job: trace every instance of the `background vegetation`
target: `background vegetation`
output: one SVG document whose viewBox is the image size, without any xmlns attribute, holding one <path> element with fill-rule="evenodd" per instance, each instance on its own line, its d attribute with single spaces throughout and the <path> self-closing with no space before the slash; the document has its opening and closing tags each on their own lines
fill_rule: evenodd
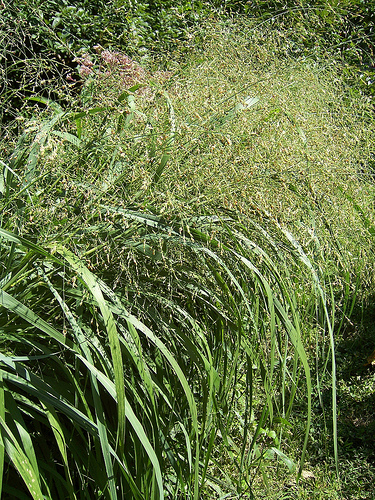
<svg viewBox="0 0 375 500">
<path fill-rule="evenodd" d="M 1 6 L 2 73 L 1 77 L 2 117 L 0 176 L 0 471 L 0 490 L 4 498 L 177 498 L 373 499 L 374 495 L 374 375 L 373 371 L 374 219 L 374 2 L 333 3 L 223 2 L 43 2 L 32 4 L 18 0 Z"/>
</svg>

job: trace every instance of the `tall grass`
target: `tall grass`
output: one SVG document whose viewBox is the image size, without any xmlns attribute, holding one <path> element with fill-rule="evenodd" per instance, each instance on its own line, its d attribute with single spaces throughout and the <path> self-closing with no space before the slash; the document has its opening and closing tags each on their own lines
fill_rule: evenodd
<svg viewBox="0 0 375 500">
<path fill-rule="evenodd" d="M 358 168 L 366 159 L 373 123 L 369 118 L 369 103 L 357 94 L 349 104 L 334 62 L 276 60 L 269 54 L 279 43 L 266 32 L 215 26 L 213 34 L 208 31 L 204 55 L 193 53 L 190 64 L 171 75 L 152 75 L 123 91 L 121 68 L 91 76 L 83 90 L 81 108 L 72 112 L 46 99 L 44 114 L 31 120 L 10 156 L 1 164 L 0 293 L 1 372 L 0 402 L 2 493 L 18 498 L 232 498 L 251 497 L 256 472 L 266 477 L 269 463 L 301 476 L 307 454 L 313 402 L 319 399 L 324 411 L 323 392 L 330 387 L 333 452 L 338 461 L 335 379 L 335 333 L 347 319 L 356 297 L 358 279 L 369 279 L 363 267 L 374 264 L 366 247 L 373 216 L 370 209 L 373 188 Z M 296 424 L 293 409 L 303 412 L 301 435 L 291 436 Z M 298 452 L 288 453 L 284 444 L 293 441 Z"/>
<path fill-rule="evenodd" d="M 33 497 L 44 494 L 60 498 L 77 490 L 84 469 L 86 495 L 124 496 L 147 497 L 185 494 L 187 498 L 199 498 L 210 466 L 213 445 L 237 450 L 231 461 L 240 474 L 238 484 L 226 485 L 239 493 L 245 485 L 250 489 L 250 470 L 254 460 L 259 461 L 269 448 L 292 468 L 293 464 L 279 450 L 275 426 L 281 432 L 286 425 L 298 387 L 287 390 L 286 380 L 305 374 L 307 387 L 307 440 L 311 407 L 311 374 L 301 337 L 301 326 L 293 299 L 268 254 L 234 228 L 223 231 L 221 242 L 213 240 L 208 244 L 211 235 L 195 228 L 180 226 L 189 236 L 180 236 L 176 226 L 165 226 L 154 220 L 154 231 L 139 237 L 139 245 L 155 241 L 171 247 L 185 247 L 190 257 L 175 267 L 176 280 L 170 297 L 155 293 L 158 283 L 152 280 L 136 300 L 126 300 L 89 271 L 84 262 L 60 245 L 41 247 L 5 230 L 1 233 L 6 252 L 15 243 L 18 255 L 2 287 L 1 304 L 9 312 L 2 327 L 8 333 L 6 354 L 2 354 L 2 378 L 6 413 L 2 421 L 6 461 L 4 491 L 11 493 L 12 466 L 20 474 Z M 231 436 L 238 397 L 245 401 L 243 428 L 238 429 L 237 445 Z M 253 264 L 259 254 L 265 259 L 264 272 Z M 254 397 L 254 385 L 263 388 L 264 396 Z M 264 428 L 269 438 L 265 443 L 258 443 Z M 36 300 L 45 304 L 38 315 Z M 55 317 L 54 326 L 42 318 Z M 39 438 L 31 431 L 37 423 Z M 48 452 L 42 448 L 47 438 Z M 210 482 L 221 484 L 217 477 Z M 241 237 L 243 245 L 235 243 Z"/>
</svg>

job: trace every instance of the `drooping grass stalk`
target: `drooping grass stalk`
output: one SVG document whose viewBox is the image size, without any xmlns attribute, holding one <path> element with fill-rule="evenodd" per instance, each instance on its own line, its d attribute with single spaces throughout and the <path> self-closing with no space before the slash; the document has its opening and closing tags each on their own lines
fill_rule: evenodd
<svg viewBox="0 0 375 500">
<path fill-rule="evenodd" d="M 281 414 L 275 399 L 276 395 L 274 384 L 278 379 L 276 366 L 280 364 L 277 353 L 283 350 L 277 329 L 285 329 L 305 372 L 308 391 L 308 412 L 311 412 L 310 404 L 311 396 L 309 368 L 303 348 L 298 322 L 298 317 L 294 314 L 290 315 L 291 302 L 284 293 L 280 282 L 271 288 L 270 283 L 257 266 L 251 262 L 251 253 L 255 256 L 260 253 L 268 260 L 267 255 L 260 247 L 233 230 L 228 233 L 225 229 L 222 233 L 222 238 L 229 239 L 225 244 L 213 239 L 209 235 L 195 227 L 183 226 L 183 236 L 177 226 L 166 225 L 161 221 L 149 219 L 145 216 L 145 221 L 152 221 L 149 233 L 139 237 L 152 247 L 157 243 L 164 241 L 163 245 L 182 246 L 197 256 L 200 267 L 208 272 L 208 276 L 212 276 L 205 286 L 196 284 L 193 288 L 193 302 L 199 304 L 202 298 L 202 305 L 206 310 L 207 320 L 229 325 L 229 338 L 224 340 L 225 345 L 221 346 L 217 341 L 211 346 L 209 322 L 202 331 L 200 324 L 203 320 L 195 313 L 191 318 L 184 307 L 179 306 L 175 298 L 168 301 L 168 308 L 176 320 L 180 315 L 180 319 L 172 329 L 178 332 L 178 343 L 171 347 L 168 330 L 172 325 L 168 326 L 169 320 L 162 329 L 167 336 L 166 340 L 170 345 L 169 349 L 154 333 L 133 315 L 129 313 L 121 298 L 90 272 L 82 262 L 62 247 L 54 245 L 52 254 L 38 246 L 3 230 L 1 234 L 3 239 L 10 242 L 15 242 L 19 245 L 39 254 L 42 259 L 40 269 L 48 288 L 57 300 L 64 314 L 67 318 L 78 343 L 72 343 L 66 335 L 62 335 L 58 330 L 50 326 L 38 315 L 7 292 L 3 290 L 1 297 L 2 306 L 40 330 L 52 340 L 56 341 L 75 357 L 79 363 L 83 363 L 92 378 L 93 401 L 97 420 L 95 424 L 91 417 L 84 427 L 100 439 L 104 462 L 109 452 L 115 458 L 114 465 L 125 471 L 128 483 L 135 495 L 137 490 L 145 492 L 146 485 L 141 482 L 135 488 L 134 481 L 129 479 L 131 474 L 126 465 L 130 462 L 127 453 L 116 444 L 117 438 L 117 429 L 120 422 L 125 426 L 126 419 L 142 444 L 143 448 L 153 465 L 159 487 L 159 498 L 162 494 L 162 462 L 161 455 L 156 455 L 158 449 L 164 449 L 163 441 L 156 446 L 157 435 L 152 432 L 152 442 L 147 437 L 147 427 L 150 431 L 154 425 L 158 425 L 158 419 L 165 420 L 163 416 L 158 413 L 157 405 L 153 402 L 154 422 L 150 429 L 143 416 L 143 425 L 134 412 L 138 405 L 134 399 L 135 406 L 133 411 L 131 402 L 126 400 L 120 415 L 120 404 L 117 395 L 120 390 L 120 385 L 116 386 L 116 363 L 119 362 L 122 368 L 117 372 L 125 386 L 133 380 L 133 375 L 128 382 L 124 375 L 127 371 L 123 362 L 117 360 L 116 356 L 122 349 L 121 344 L 126 347 L 126 351 L 132 355 L 135 368 L 138 364 L 138 373 L 144 381 L 145 395 L 149 392 L 151 398 L 150 403 L 160 389 L 174 414 L 174 399 L 169 391 L 175 384 L 168 390 L 160 378 L 157 371 L 146 361 L 147 357 L 144 342 L 139 340 L 139 333 L 152 344 L 169 365 L 181 384 L 191 419 L 193 433 L 189 432 L 185 424 L 182 428 L 187 439 L 189 454 L 195 449 L 192 459 L 187 457 L 188 463 L 192 463 L 193 456 L 194 467 L 191 471 L 194 479 L 190 486 L 192 496 L 198 498 L 200 489 L 204 484 L 209 457 L 205 458 L 206 464 L 203 470 L 202 477 L 199 463 L 200 449 L 213 452 L 214 437 L 219 428 L 225 443 L 229 446 L 228 436 L 231 430 L 231 405 L 236 392 L 236 381 L 239 376 L 237 363 L 245 355 L 248 360 L 248 370 L 253 371 L 254 366 L 259 366 L 263 388 L 266 392 L 265 407 L 266 411 L 261 418 L 258 430 L 255 434 L 249 433 L 248 428 L 244 429 L 244 438 L 252 442 L 250 449 L 254 448 L 261 429 L 269 419 L 269 426 L 275 420 L 281 422 L 280 418 L 284 416 L 283 409 Z M 90 301 L 99 309 L 93 315 L 94 321 L 99 322 L 107 333 L 108 337 L 115 336 L 114 344 L 110 347 L 111 371 L 115 381 L 110 381 L 107 374 L 94 366 L 97 358 L 96 350 L 91 354 L 84 334 L 74 317 L 73 309 L 65 302 L 73 290 L 67 291 L 67 284 L 64 285 L 64 292 L 58 292 L 56 287 L 51 280 L 54 275 L 51 265 L 61 265 L 62 261 L 56 257 L 59 253 L 65 260 L 64 273 L 73 272 L 82 283 L 89 293 L 90 299 L 86 306 L 91 309 Z M 99 385 L 115 400 L 118 414 L 111 439 L 112 445 L 108 441 L 108 425 L 102 427 L 109 416 L 105 416 L 99 395 Z M 73 411 L 67 400 L 63 405 L 48 397 L 41 395 L 45 410 L 48 409 L 47 417 L 52 423 L 56 420 L 53 416 L 55 411 L 67 411 L 67 415 L 82 426 L 87 417 Z M 207 384 L 202 386 L 203 393 L 194 391 L 194 395 L 190 388 L 195 386 L 193 381 L 195 377 L 190 371 L 189 365 L 181 354 L 185 350 L 190 359 L 198 368 L 203 377 L 207 377 Z M 242 447 L 242 456 L 237 464 L 242 464 L 241 469 L 247 475 L 253 459 L 248 447 Z M 107 460 L 106 471 L 109 482 L 108 497 L 114 497 L 116 489 L 114 482 L 111 488 L 112 465 Z M 28 287 L 35 281 L 35 287 L 38 283 L 38 274 L 30 274 L 22 267 L 25 275 L 18 274 L 18 283 L 29 277 L 33 280 Z M 143 300 L 151 302 L 157 300 L 162 308 L 163 301 L 162 297 L 158 298 L 145 290 Z M 191 283 L 178 280 L 185 293 L 191 294 L 194 278 Z M 18 374 L 22 373 L 21 366 L 17 368 L 11 358 L 5 358 L 8 369 L 15 370 Z M 269 345 L 272 353 L 270 358 L 264 357 L 260 348 L 263 343 Z M 253 304 L 252 289 L 253 285 L 258 289 L 261 302 L 257 301 Z M 39 387 L 43 387 L 43 382 L 38 382 L 33 375 L 35 389 L 30 393 L 35 396 Z M 277 277 L 275 268 L 270 259 L 271 283 Z M 207 293 L 213 297 L 217 296 L 218 302 L 210 304 L 204 297 Z M 10 371 L 2 373 L 10 383 L 15 383 Z M 187 262 L 182 264 L 181 272 L 188 277 L 190 272 L 186 266 Z M 141 356 L 145 356 L 144 361 L 136 361 L 141 344 L 143 346 Z M 258 337 L 259 347 L 254 349 L 253 341 L 248 338 L 249 333 L 253 339 Z M 251 389 L 249 403 L 258 410 L 252 396 L 253 387 Z M 232 333 L 230 333 L 231 328 L 235 334 L 233 347 L 234 351 L 230 346 Z M 243 321 L 241 317 L 246 310 L 249 323 Z M 163 314 L 154 326 L 159 329 L 162 325 L 161 321 Z M 193 328 L 189 334 L 183 330 L 190 324 Z M 180 481 L 186 481 L 186 470 L 180 476 Z M 229 410 L 229 423 L 222 419 Z M 171 462 L 178 471 L 177 461 L 171 457 Z M 69 279 L 59 272 L 64 282 L 68 283 Z M 289 312 L 282 303 L 287 298 Z M 162 430 L 165 424 L 159 430 L 168 440 L 168 435 Z M 111 325 L 114 316 L 119 326 Z M 121 340 L 120 331 L 128 332 Z M 130 334 L 133 339 L 130 344 L 126 337 Z M 232 237 L 235 244 L 235 249 L 231 249 Z M 160 258 L 165 260 L 167 254 L 160 254 Z M 61 448 L 63 442 L 59 441 L 57 445 Z M 199 335 L 195 340 L 194 330 Z M 217 356 L 217 350 L 221 351 L 221 356 Z M 305 435 L 308 436 L 308 422 Z M 41 346 L 34 345 L 39 351 Z M 147 411 L 145 406 L 141 413 Z M 215 224 L 221 225 L 218 219 Z M 198 483 L 201 476 L 201 487 Z M 256 304 L 257 313 L 253 308 Z M 80 343 L 86 347 L 80 348 Z M 129 393 L 134 393 L 134 387 Z M 74 482 L 71 473 L 70 480 Z M 226 224 L 229 230 L 229 221 Z M 216 351 L 215 357 L 211 354 Z M 239 244 L 240 239 L 244 244 Z M 281 292 L 281 297 L 276 296 Z M 197 348 L 200 343 L 202 348 Z M 245 453 L 248 458 L 244 459 Z M 204 336 L 209 335 L 208 339 Z"/>
</svg>

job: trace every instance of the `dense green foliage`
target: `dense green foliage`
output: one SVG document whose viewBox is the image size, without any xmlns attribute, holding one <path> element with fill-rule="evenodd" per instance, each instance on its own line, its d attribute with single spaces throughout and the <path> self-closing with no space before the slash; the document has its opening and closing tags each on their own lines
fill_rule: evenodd
<svg viewBox="0 0 375 500">
<path fill-rule="evenodd" d="M 48 0 L 33 2 L 17 0 L 13 2 L 6 1 L 2 4 L 0 21 L 1 61 L 1 94 L 5 102 L 1 111 L 1 120 L 6 123 L 16 115 L 25 95 L 38 94 L 65 102 L 78 91 L 82 83 L 77 72 L 77 59 L 87 53 L 94 53 L 94 46 L 121 50 L 131 56 L 148 60 L 154 55 L 170 50 L 187 35 L 189 29 L 210 17 L 224 17 L 231 13 L 257 17 L 266 21 L 271 19 L 282 20 L 289 39 L 289 50 L 298 55 L 301 51 L 321 57 L 324 53 L 339 52 L 345 61 L 360 68 L 363 87 L 374 93 L 374 79 L 370 69 L 374 67 L 374 39 L 375 5 L 373 1 L 358 0 L 337 4 L 322 0 L 311 2 L 290 3 L 260 0 L 249 2 L 238 1 L 218 2 L 214 0 L 176 2 L 156 0 L 144 2 L 126 0 L 117 2 L 64 0 L 60 1 Z"/>
<path fill-rule="evenodd" d="M 4 8 L 0 28 L 2 39 L 2 117 L 5 124 L 0 145 L 0 467 L 0 490 L 5 498 L 62 499 L 167 499 L 258 498 L 273 498 L 273 483 L 279 499 L 283 483 L 289 485 L 283 498 L 373 498 L 371 455 L 356 456 L 345 429 L 354 418 L 348 398 L 355 383 L 361 383 L 363 398 L 374 389 L 372 372 L 350 374 L 346 365 L 354 345 L 364 361 L 373 346 L 364 329 L 372 316 L 364 310 L 373 301 L 375 216 L 374 205 L 373 24 L 371 2 L 289 4 L 268 1 L 188 2 L 16 2 Z M 354 472 L 341 464 L 354 459 L 361 464 L 362 484 L 354 486 Z M 360 430 L 371 443 L 372 415 L 362 412 L 368 426 Z M 311 478 L 334 482 L 315 491 L 308 485 Z"/>
</svg>

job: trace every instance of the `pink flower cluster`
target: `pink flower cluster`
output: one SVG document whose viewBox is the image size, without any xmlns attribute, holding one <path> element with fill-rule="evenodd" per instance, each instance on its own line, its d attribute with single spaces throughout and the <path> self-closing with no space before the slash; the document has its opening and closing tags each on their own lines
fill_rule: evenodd
<svg viewBox="0 0 375 500">
<path fill-rule="evenodd" d="M 100 46 L 95 46 L 94 48 L 100 57 L 103 63 L 106 67 L 106 70 L 100 69 L 99 68 L 98 75 L 103 76 L 110 76 L 115 73 L 116 73 L 123 85 L 130 86 L 143 80 L 144 81 L 146 74 L 145 70 L 136 62 L 126 55 L 115 51 L 105 50 Z M 86 54 L 81 58 L 77 60 L 80 64 L 79 69 L 79 73 L 82 78 L 86 78 L 94 73 L 94 64 L 89 54 Z"/>
<path fill-rule="evenodd" d="M 78 70 L 81 77 L 84 78 L 92 74 L 93 73 L 93 69 L 94 64 L 88 54 L 85 54 L 83 58 L 78 59 L 79 64 L 80 62 L 79 70 Z"/>
<path fill-rule="evenodd" d="M 125 55 L 118 52 L 114 52 L 107 50 L 103 50 L 100 55 L 104 62 L 111 66 L 118 66 L 123 68 L 127 68 L 131 69 L 134 65 L 134 61 L 132 59 Z"/>
</svg>

